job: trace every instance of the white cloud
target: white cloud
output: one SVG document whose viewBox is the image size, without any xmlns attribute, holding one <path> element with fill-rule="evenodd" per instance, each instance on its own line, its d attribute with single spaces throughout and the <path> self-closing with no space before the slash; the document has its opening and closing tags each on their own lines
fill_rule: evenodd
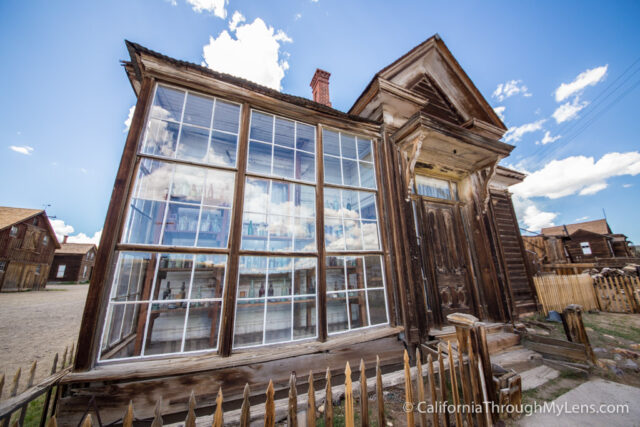
<svg viewBox="0 0 640 427">
<path fill-rule="evenodd" d="M 542 130 L 542 126 L 547 119 L 542 119 L 535 122 L 530 123 L 517 127 L 512 127 L 508 129 L 504 136 L 506 142 L 514 141 L 515 142 L 520 141 L 524 134 Z"/>
<path fill-rule="evenodd" d="M 587 70 L 581 73 L 570 83 L 563 83 L 556 89 L 555 96 L 556 101 L 561 102 L 574 94 L 578 94 L 586 87 L 595 85 L 602 80 L 605 76 L 608 68 L 608 64 L 606 65 Z"/>
<path fill-rule="evenodd" d="M 501 102 L 506 99 L 517 94 L 521 94 L 526 97 L 532 96 L 532 94 L 528 92 L 528 88 L 523 84 L 521 80 L 512 80 L 504 83 L 500 83 L 497 87 L 492 96 L 496 98 Z"/>
<path fill-rule="evenodd" d="M 536 145 L 545 145 L 554 142 L 562 137 L 560 136 L 562 135 L 552 136 L 551 136 L 550 132 L 546 131 L 544 136 L 543 136 L 542 140 L 538 141 L 536 141 Z"/>
<path fill-rule="evenodd" d="M 573 221 L 576 222 L 580 222 L 585 221 L 590 218 L 588 217 L 590 216 L 582 216 L 584 217 L 577 218 Z"/>
<path fill-rule="evenodd" d="M 505 114 L 506 107 L 504 106 L 499 106 L 494 108 L 495 113 L 499 116 L 499 117 L 503 122 L 505 119 Z"/>
<path fill-rule="evenodd" d="M 560 123 L 578 118 L 578 113 L 590 103 L 586 101 L 581 102 L 577 95 L 571 102 L 567 102 L 561 105 L 556 109 L 552 115 L 558 124 Z"/>
<path fill-rule="evenodd" d="M 89 171 L 85 168 L 80 168 L 80 170 L 83 174 L 87 174 L 88 172 Z"/>
<path fill-rule="evenodd" d="M 235 33 L 235 39 L 226 29 L 216 38 L 211 36 L 208 44 L 203 47 L 203 65 L 218 71 L 227 73 L 250 80 L 277 90 L 281 90 L 281 82 L 289 65 L 286 60 L 280 58 L 280 51 L 281 43 L 293 42 L 282 30 L 275 31 L 273 27 L 267 26 L 262 19 L 256 18 L 251 24 L 237 25 L 232 30 L 230 25 L 231 33 Z"/>
<path fill-rule="evenodd" d="M 542 228 L 555 225 L 553 221 L 559 215 L 556 213 L 543 211 L 538 208 L 533 201 L 514 195 L 513 198 L 514 208 L 517 218 L 520 218 L 521 225 L 523 225 L 525 229 L 533 231 L 538 231 Z"/>
<path fill-rule="evenodd" d="M 225 19 L 227 14 L 226 9 L 226 5 L 228 4 L 228 0 L 186 0 L 188 4 L 190 4 L 195 12 L 200 13 L 204 11 L 211 12 L 216 16 L 220 18 Z"/>
<path fill-rule="evenodd" d="M 93 236 L 89 236 L 84 233 L 79 233 L 75 235 L 72 234 L 75 230 L 73 226 L 66 224 L 64 220 L 58 219 L 51 219 L 50 221 L 55 234 L 59 242 L 63 241 L 65 235 L 69 236 L 67 242 L 70 243 L 93 243 L 98 245 L 102 232 L 102 230 L 95 232 Z"/>
<path fill-rule="evenodd" d="M 30 155 L 33 153 L 34 149 L 33 147 L 27 146 L 26 145 L 20 146 L 16 146 L 12 145 L 8 148 L 18 153 L 25 155 Z"/>
<path fill-rule="evenodd" d="M 232 18 L 230 22 L 229 23 L 229 28 L 232 32 L 236 30 L 237 26 L 241 23 L 246 21 L 246 19 L 239 11 L 235 11 L 232 16 Z"/>
<path fill-rule="evenodd" d="M 541 169 L 529 174 L 523 182 L 510 187 L 512 192 L 522 198 L 539 197 L 545 197 L 555 199 L 575 194 L 586 195 L 594 194 L 606 188 L 606 181 L 609 177 L 628 175 L 634 176 L 640 174 L 640 151 L 621 153 L 614 152 L 606 154 L 596 162 L 593 157 L 573 156 L 560 160 L 552 160 Z"/>
<path fill-rule="evenodd" d="M 302 14 L 301 13 L 297 13 L 294 17 L 295 22 L 296 21 L 302 18 Z"/>
<path fill-rule="evenodd" d="M 123 133 L 125 133 L 129 131 L 132 120 L 135 110 L 135 105 L 132 105 L 129 110 L 127 119 L 124 122 L 125 127 L 123 131 Z"/>
<path fill-rule="evenodd" d="M 629 188 L 633 186 L 633 184 L 626 183 L 628 184 L 623 184 L 623 186 L 621 187 L 625 188 Z"/>
</svg>

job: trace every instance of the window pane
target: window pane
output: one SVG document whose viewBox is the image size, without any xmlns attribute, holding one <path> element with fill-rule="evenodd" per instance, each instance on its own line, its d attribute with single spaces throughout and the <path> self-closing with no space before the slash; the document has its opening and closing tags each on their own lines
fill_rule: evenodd
<svg viewBox="0 0 640 427">
<path fill-rule="evenodd" d="M 345 331 L 349 329 L 347 314 L 346 297 L 346 293 L 333 293 L 327 295 L 327 328 L 329 333 L 336 332 Z"/>
<path fill-rule="evenodd" d="M 316 179 L 315 174 L 315 155 L 309 154 L 299 151 L 296 152 L 295 174 L 295 178 L 301 180 L 311 182 L 315 182 Z"/>
<path fill-rule="evenodd" d="M 251 118 L 250 139 L 271 143 L 273 138 L 273 122 L 274 118 L 273 116 L 254 111 L 252 111 Z"/>
<path fill-rule="evenodd" d="M 265 340 L 265 344 L 292 340 L 291 339 L 291 330 L 292 304 L 291 299 L 268 299 L 267 304 Z"/>
<path fill-rule="evenodd" d="M 147 154 L 170 157 L 174 157 L 179 131 L 179 124 L 155 119 L 150 119 L 147 126 L 146 134 L 142 152 Z"/>
<path fill-rule="evenodd" d="M 359 162 L 361 187 L 375 189 L 376 187 L 374 171 L 372 163 L 363 162 Z"/>
<path fill-rule="evenodd" d="M 341 217 L 341 209 L 340 211 L 341 203 L 340 190 L 332 188 L 324 188 L 324 209 L 325 217 Z"/>
<path fill-rule="evenodd" d="M 294 178 L 294 150 L 280 147 L 274 147 L 273 168 L 273 175 L 286 178 Z"/>
<path fill-rule="evenodd" d="M 240 259 L 239 273 L 238 294 L 238 298 L 258 298 L 266 296 L 266 281 L 267 261 L 267 257 L 252 257 L 242 256 Z"/>
<path fill-rule="evenodd" d="M 424 176 L 420 175 L 416 175 L 416 183 L 417 193 L 420 195 L 437 198 L 446 199 L 451 199 L 451 196 L 449 188 L 449 182 L 445 180 L 438 179 Z"/>
<path fill-rule="evenodd" d="M 315 127 L 307 125 L 301 123 L 297 123 L 296 144 L 296 148 L 300 150 L 304 150 L 311 153 L 315 153 Z"/>
<path fill-rule="evenodd" d="M 344 220 L 346 250 L 361 250 L 363 249 L 361 229 L 360 228 L 360 221 L 356 220 Z"/>
<path fill-rule="evenodd" d="M 127 223 L 122 240 L 125 243 L 138 244 L 159 244 L 162 225 L 166 204 L 165 202 L 152 201 L 141 199 L 132 199 L 130 203 Z"/>
<path fill-rule="evenodd" d="M 163 162 L 147 159 L 143 159 L 140 164 L 135 181 L 135 187 L 133 193 L 133 197 L 142 199 L 159 200 L 166 200 L 169 192 L 169 188 L 173 173 L 173 165 Z"/>
<path fill-rule="evenodd" d="M 250 142 L 249 146 L 248 161 L 248 166 L 247 168 L 249 172 L 264 174 L 271 174 L 272 147 L 271 145 L 255 142 Z"/>
<path fill-rule="evenodd" d="M 263 214 L 244 213 L 243 223 L 242 242 L 241 246 L 243 250 L 266 250 L 267 246 L 267 235 L 268 231 L 267 216 Z"/>
<path fill-rule="evenodd" d="M 210 128 L 213 108 L 213 99 L 204 97 L 189 93 L 187 96 L 184 118 L 184 122 L 195 125 Z"/>
<path fill-rule="evenodd" d="M 220 132 L 213 130 L 211 138 L 211 142 L 208 154 L 205 160 L 207 163 L 215 165 L 229 166 L 234 167 L 236 164 L 236 157 L 237 137 L 238 136 Z"/>
<path fill-rule="evenodd" d="M 221 314 L 222 302 L 216 301 L 204 301 L 200 302 L 189 302 L 189 311 L 186 328 L 184 351 L 193 351 L 217 348 L 219 328 Z"/>
<path fill-rule="evenodd" d="M 364 219 L 369 219 L 376 220 L 377 216 L 375 198 L 375 193 L 365 192 L 359 192 L 361 205 L 361 217 Z"/>
<path fill-rule="evenodd" d="M 327 250 L 336 251 L 345 250 L 344 232 L 343 227 L 342 220 L 338 218 L 325 218 L 325 243 Z"/>
<path fill-rule="evenodd" d="M 173 202 L 177 202 L 195 204 L 201 204 L 202 192 L 206 169 L 180 165 L 176 165 L 170 199 Z"/>
<path fill-rule="evenodd" d="M 327 261 L 326 282 L 327 291 L 334 291 L 345 290 L 344 261 L 344 257 L 327 257 Z"/>
<path fill-rule="evenodd" d="M 151 116 L 153 117 L 167 120 L 180 121 L 184 102 L 185 92 L 180 90 L 178 90 L 163 86 L 157 86 L 154 102 L 151 111 Z"/>
<path fill-rule="evenodd" d="M 164 245 L 187 246 L 194 246 L 195 240 L 199 216 L 199 207 L 173 203 L 170 203 L 169 205 L 162 243 Z"/>
<path fill-rule="evenodd" d="M 161 254 L 160 261 L 155 281 L 153 294 L 150 299 L 157 300 L 183 300 L 187 298 L 190 284 L 193 266 L 193 255 L 189 254 Z"/>
<path fill-rule="evenodd" d="M 209 130 L 183 124 L 179 141 L 177 158 L 201 162 L 205 160 L 205 156 L 208 148 L 209 134 Z"/>
<path fill-rule="evenodd" d="M 263 340 L 263 333 L 264 313 L 265 307 L 264 300 L 238 300 L 236 307 L 236 315 L 234 329 L 234 347 L 242 347 L 262 344 Z"/>
<path fill-rule="evenodd" d="M 372 148 L 371 141 L 367 139 L 358 138 L 357 141 L 358 155 L 358 159 L 363 160 L 370 162 L 373 162 Z"/>
<path fill-rule="evenodd" d="M 268 219 L 269 239 L 269 251 L 291 251 L 293 242 L 293 228 L 291 222 L 291 217 L 279 215 L 269 215 Z"/>
<path fill-rule="evenodd" d="M 231 209 L 209 208 L 202 208 L 200 223 L 200 227 L 196 246 L 200 247 L 223 248 L 227 248 L 231 219 Z"/>
<path fill-rule="evenodd" d="M 281 182 L 271 181 L 271 190 L 269 212 L 284 215 L 293 215 L 293 210 L 292 196 L 291 192 L 293 185 L 291 184 Z"/>
<path fill-rule="evenodd" d="M 225 268 L 227 259 L 227 255 L 196 255 L 196 261 L 190 298 L 192 300 L 208 298 L 222 298 L 222 293 L 224 284 Z"/>
<path fill-rule="evenodd" d="M 344 185 L 357 187 L 359 185 L 358 170 L 358 166 L 356 161 L 344 159 L 343 158 L 342 162 Z"/>
<path fill-rule="evenodd" d="M 316 290 L 316 258 L 295 258 L 295 266 L 294 291 L 295 295 L 315 294 Z"/>
<path fill-rule="evenodd" d="M 105 360 L 135 356 L 140 354 L 140 348 L 136 348 L 136 340 L 132 338 L 132 334 L 138 333 L 143 335 L 143 331 L 137 331 L 139 323 L 138 320 L 140 316 L 146 317 L 146 308 L 148 304 L 145 303 L 141 304 L 124 304 L 110 305 L 107 314 L 104 333 L 103 334 L 100 359 Z M 145 325 L 142 321 L 142 329 Z"/>
<path fill-rule="evenodd" d="M 342 185 L 342 176 L 340 160 L 339 158 L 332 157 L 328 156 L 324 156 L 324 169 L 325 181 L 326 183 Z"/>
<path fill-rule="evenodd" d="M 361 291 L 359 292 L 349 292 L 349 312 L 351 323 L 351 329 L 353 329 L 367 326 L 369 325 L 367 313 L 366 300 L 366 293 Z"/>
<path fill-rule="evenodd" d="M 336 156 L 340 156 L 339 133 L 328 130 L 323 130 L 323 150 L 324 154 L 328 154 Z"/>
<path fill-rule="evenodd" d="M 214 129 L 222 131 L 231 132 L 237 134 L 239 126 L 240 106 L 241 105 L 224 102 L 219 100 L 216 100 L 213 124 Z"/>
<path fill-rule="evenodd" d="M 341 153 L 343 158 L 355 159 L 357 158 L 356 153 L 356 144 L 354 136 L 348 135 L 343 133 L 341 136 L 341 149 L 342 149 Z"/>
<path fill-rule="evenodd" d="M 247 178 L 246 182 L 245 191 L 244 210 L 245 212 L 266 213 L 269 199 L 268 193 L 269 185 L 269 181 L 260 179 Z"/>
<path fill-rule="evenodd" d="M 235 173 L 217 170 L 208 169 L 206 172 L 206 182 L 203 200 L 203 204 L 222 207 L 231 207 L 233 202 L 235 179 Z"/>
<path fill-rule="evenodd" d="M 345 218 L 350 218 L 354 219 L 360 217 L 359 198 L 357 191 L 347 190 L 341 190 L 342 194 L 342 206 L 343 208 L 342 213 Z"/>
<path fill-rule="evenodd" d="M 296 184 L 294 187 L 295 209 L 295 216 L 316 217 L 315 206 L 315 188 L 311 186 L 304 185 L 300 185 Z"/>
<path fill-rule="evenodd" d="M 381 260 L 381 256 L 365 256 L 366 272 L 367 288 L 378 288 L 384 286 L 382 274 Z"/>
<path fill-rule="evenodd" d="M 150 316 L 147 327 L 146 342 L 144 350 L 144 355 L 149 355 L 171 353 L 176 353 L 181 351 L 182 337 L 184 328 L 187 302 L 182 303 L 173 303 L 151 304 Z"/>
<path fill-rule="evenodd" d="M 348 289 L 352 290 L 357 289 L 365 289 L 364 276 L 364 272 L 363 257 L 345 257 L 347 280 L 347 285 Z"/>
<path fill-rule="evenodd" d="M 385 299 L 384 290 L 371 290 L 367 292 L 368 296 L 369 310 L 371 322 L 372 325 L 387 323 L 388 321 L 386 311 L 386 306 Z"/>
<path fill-rule="evenodd" d="M 271 297 L 276 296 L 290 296 L 292 291 L 292 275 L 294 258 L 269 258 L 269 274 L 267 296 Z"/>
<path fill-rule="evenodd" d="M 294 298 L 293 327 L 293 339 L 299 339 L 308 338 L 316 336 L 316 301 L 315 297 L 299 297 Z"/>
<path fill-rule="evenodd" d="M 369 221 L 362 221 L 361 223 L 363 236 L 364 240 L 363 245 L 364 250 L 375 250 L 380 249 L 378 234 L 377 222 Z"/>
<path fill-rule="evenodd" d="M 295 122 L 276 117 L 275 122 L 275 136 L 274 143 L 278 145 L 294 148 L 294 140 Z"/>
<path fill-rule="evenodd" d="M 315 219 L 298 218 L 294 218 L 294 251 L 312 252 L 316 252 L 315 229 Z"/>
<path fill-rule="evenodd" d="M 124 252 L 119 255 L 117 269 L 117 273 L 112 284 L 110 300 L 119 302 L 130 301 L 138 301 L 143 299 L 142 292 L 144 285 L 149 283 L 153 278 L 155 263 L 155 255 L 148 253 L 128 252 Z"/>
</svg>

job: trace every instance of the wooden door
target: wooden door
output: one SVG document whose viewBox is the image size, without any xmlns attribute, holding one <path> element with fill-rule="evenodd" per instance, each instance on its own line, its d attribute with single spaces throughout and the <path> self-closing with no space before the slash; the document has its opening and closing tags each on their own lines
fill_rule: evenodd
<svg viewBox="0 0 640 427">
<path fill-rule="evenodd" d="M 423 217 L 422 238 L 425 243 L 431 276 L 430 285 L 436 287 L 436 295 L 439 300 L 434 303 L 434 313 L 442 322 L 446 322 L 446 315 L 456 312 L 474 314 L 473 305 L 471 298 L 471 268 L 469 264 L 467 240 L 463 228 L 459 206 L 454 203 L 447 203 L 422 199 Z"/>
</svg>

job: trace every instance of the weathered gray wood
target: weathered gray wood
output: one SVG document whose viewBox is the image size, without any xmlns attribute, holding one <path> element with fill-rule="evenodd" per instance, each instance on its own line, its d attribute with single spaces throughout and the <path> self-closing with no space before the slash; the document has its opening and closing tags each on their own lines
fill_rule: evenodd
<svg viewBox="0 0 640 427">
<path fill-rule="evenodd" d="M 295 372 L 292 372 L 290 376 L 289 385 L 289 395 L 287 425 L 293 427 L 297 427 L 298 423 L 297 416 L 297 400 L 296 377 Z"/>
<path fill-rule="evenodd" d="M 192 390 L 189 397 L 188 406 L 187 416 L 185 420 L 185 427 L 195 427 L 195 423 L 196 415 L 195 416 L 196 401 L 194 392 Z"/>
<path fill-rule="evenodd" d="M 152 422 L 151 427 L 162 427 L 163 425 L 163 421 L 161 413 L 162 399 L 158 399 L 156 402 L 154 413 L 154 418 Z"/>
<path fill-rule="evenodd" d="M 10 397 L 14 397 L 18 394 L 17 393 L 19 385 L 19 382 L 21 374 L 21 368 L 18 368 L 13 378 L 12 385 L 10 389 Z"/>
<path fill-rule="evenodd" d="M 368 397 L 367 382 L 365 368 L 365 364 L 363 359 L 361 359 L 360 366 L 360 403 L 361 425 L 364 427 L 368 427 L 369 425 Z"/>
<path fill-rule="evenodd" d="M 433 364 L 433 359 L 430 353 L 427 358 L 429 383 L 430 397 L 431 404 L 435 407 L 437 407 L 438 401 L 436 390 L 434 369 Z M 432 412 L 432 426 L 436 427 L 439 426 L 439 420 L 438 411 L 434 410 Z"/>
<path fill-rule="evenodd" d="M 383 391 L 382 376 L 380 366 L 380 360 L 377 355 L 376 366 L 376 388 L 377 410 L 377 416 L 378 426 L 386 426 L 385 414 L 384 405 L 384 396 Z"/>
<path fill-rule="evenodd" d="M 37 365 L 37 360 L 34 360 L 31 366 L 27 383 L 27 388 L 29 388 L 33 386 Z"/>
<path fill-rule="evenodd" d="M 439 373 L 438 371 L 440 394 L 440 402 L 443 402 L 444 404 L 448 403 L 446 381 L 447 383 L 444 363 L 444 358 L 442 353 L 442 349 L 438 345 L 438 355 Z M 443 417 L 445 427 L 450 427 L 450 422 L 449 417 L 446 412 Z"/>
<path fill-rule="evenodd" d="M 241 407 L 240 426 L 243 427 L 249 427 L 251 418 L 250 411 L 250 400 L 249 402 L 250 388 L 248 382 L 245 386 L 243 394 L 243 402 Z"/>
<path fill-rule="evenodd" d="M 462 416 L 458 408 L 460 407 L 459 404 L 458 386 L 456 374 L 455 364 L 451 347 L 451 343 L 449 340 L 448 345 L 448 353 L 449 367 L 452 396 L 453 401 L 453 405 L 457 408 L 455 412 L 456 423 L 457 427 L 463 427 L 463 423 Z"/>
</svg>

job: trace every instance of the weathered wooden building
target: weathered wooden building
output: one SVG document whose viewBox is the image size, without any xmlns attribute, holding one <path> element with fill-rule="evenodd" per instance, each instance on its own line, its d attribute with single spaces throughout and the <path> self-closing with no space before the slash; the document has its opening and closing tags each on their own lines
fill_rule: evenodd
<svg viewBox="0 0 640 427">
<path fill-rule="evenodd" d="M 60 248 L 56 250 L 51 266 L 49 274 L 49 281 L 54 282 L 73 282 L 80 283 L 89 281 L 93 270 L 97 248 L 95 244 L 75 243 L 67 243 L 68 236 L 64 236 L 63 242 L 60 244 Z"/>
<path fill-rule="evenodd" d="M 6 207 L 0 207 L 0 291 L 35 290 L 45 289 L 50 267 L 54 254 L 55 249 L 59 248 L 59 244 L 46 214 L 44 210 L 40 210 Z"/>
<path fill-rule="evenodd" d="M 121 408 L 134 398 L 137 418 L 151 417 L 155 399 L 162 394 L 165 414 L 186 409 L 185 395 L 193 389 L 200 403 L 223 387 L 227 403 L 241 396 L 246 381 L 259 394 L 273 377 L 277 394 L 284 392 L 290 371 L 342 369 L 345 360 L 372 362 L 378 354 L 385 370 L 398 363 L 398 349 L 415 347 L 446 323 L 447 313 L 467 312 L 489 321 L 506 322 L 537 307 L 507 186 L 522 179 L 521 174 L 496 166 L 514 147 L 500 141 L 506 128 L 439 37 L 435 35 L 377 73 L 347 114 L 329 107 L 329 73 L 318 70 L 311 83 L 315 101 L 289 95 L 191 63 L 175 60 L 127 41 L 131 58 L 124 66 L 138 100 L 110 202 L 83 317 L 74 372 L 64 380 L 68 386 L 60 401 L 62 422 L 76 423 L 93 395 L 105 423 L 121 417 Z"/>
<path fill-rule="evenodd" d="M 616 258 L 627 258 L 635 257 L 625 234 L 613 233 L 606 219 L 601 219 L 584 222 L 543 228 L 539 236 L 525 236 L 523 239 L 527 250 L 534 252 L 542 264 L 583 263 L 592 263 L 599 260 L 606 260 Z"/>
</svg>

